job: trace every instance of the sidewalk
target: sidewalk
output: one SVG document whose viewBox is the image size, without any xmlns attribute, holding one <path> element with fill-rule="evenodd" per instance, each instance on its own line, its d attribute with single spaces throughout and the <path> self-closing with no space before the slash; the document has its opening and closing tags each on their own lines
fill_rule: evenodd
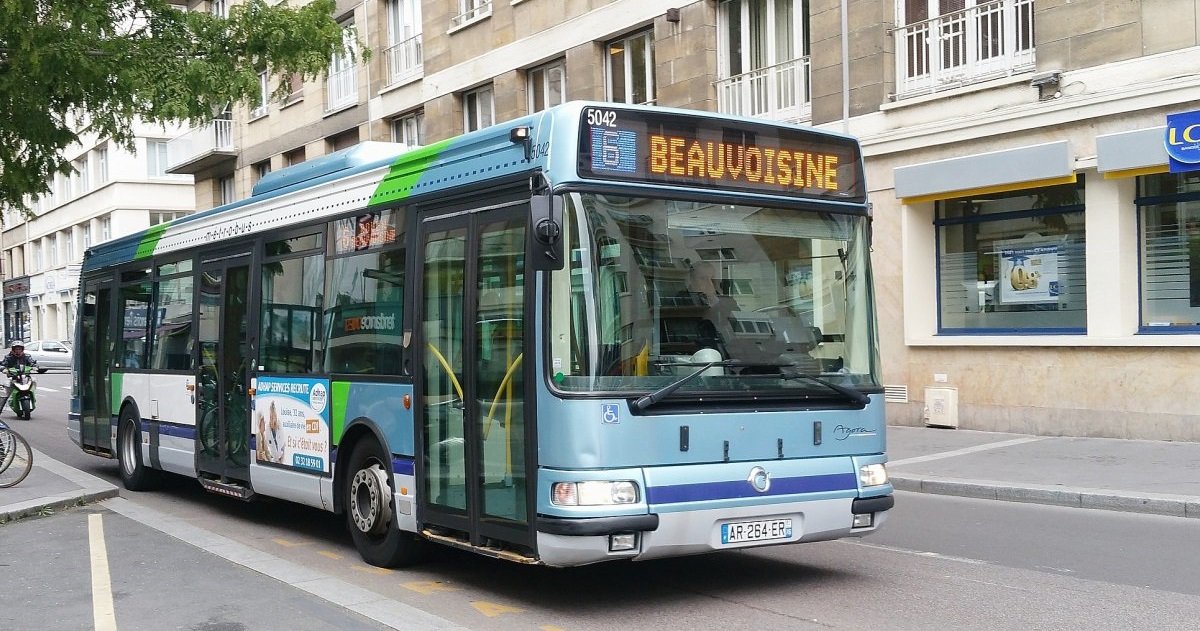
<svg viewBox="0 0 1200 631">
<path fill-rule="evenodd" d="M 893 426 L 888 428 L 889 475 L 896 490 L 1014 501 L 1200 518 L 1200 443 L 1069 437 L 1052 437 L 919 427 Z M 0 490 L 0 523 L 118 496 L 118 489 L 105 481 L 54 460 L 35 450 L 33 472 L 16 487 Z"/>
<path fill-rule="evenodd" d="M 25 479 L 12 488 L 0 489 L 0 524 L 27 516 L 33 516 L 64 510 L 70 507 L 98 501 L 118 496 L 119 492 L 117 487 L 99 478 L 54 460 L 37 450 L 33 450 L 33 469 Z"/>
<path fill-rule="evenodd" d="M 897 490 L 971 497 L 1200 518 L 1200 443 L 1069 437 L 1053 437 L 934 428 L 893 426 L 888 428 L 889 476 Z"/>
</svg>

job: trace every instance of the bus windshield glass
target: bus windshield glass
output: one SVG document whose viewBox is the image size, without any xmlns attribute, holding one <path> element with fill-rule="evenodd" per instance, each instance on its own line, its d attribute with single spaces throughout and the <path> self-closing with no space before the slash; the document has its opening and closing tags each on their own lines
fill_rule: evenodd
<svg viewBox="0 0 1200 631">
<path fill-rule="evenodd" d="M 743 400 L 745 394 L 845 398 L 833 388 L 798 375 L 807 375 L 850 388 L 877 387 L 877 363 L 865 216 L 746 205 L 573 193 L 566 197 L 564 220 L 569 258 L 566 267 L 550 276 L 550 378 L 559 391 L 634 394 L 661 389 L 708 365 L 708 369 L 672 390 L 674 396 L 702 393 Z"/>
</svg>

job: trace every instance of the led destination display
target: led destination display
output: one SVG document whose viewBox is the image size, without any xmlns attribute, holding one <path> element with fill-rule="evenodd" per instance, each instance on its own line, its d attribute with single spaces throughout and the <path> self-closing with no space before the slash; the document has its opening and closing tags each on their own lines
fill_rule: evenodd
<svg viewBox="0 0 1200 631">
<path fill-rule="evenodd" d="M 578 170 L 582 177 L 707 187 L 812 198 L 863 201 L 865 196 L 859 152 L 853 141 L 800 129 L 789 129 L 751 123 L 716 123 L 691 117 L 588 107 L 582 113 Z"/>
</svg>

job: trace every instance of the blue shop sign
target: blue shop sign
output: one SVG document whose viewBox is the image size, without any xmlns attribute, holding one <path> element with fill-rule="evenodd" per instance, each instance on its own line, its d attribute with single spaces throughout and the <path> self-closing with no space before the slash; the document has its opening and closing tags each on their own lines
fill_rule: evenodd
<svg viewBox="0 0 1200 631">
<path fill-rule="evenodd" d="M 1184 113 L 1168 115 L 1165 136 L 1166 149 L 1169 157 L 1169 172 L 1176 173 L 1200 170 L 1200 111 L 1193 111 Z"/>
</svg>

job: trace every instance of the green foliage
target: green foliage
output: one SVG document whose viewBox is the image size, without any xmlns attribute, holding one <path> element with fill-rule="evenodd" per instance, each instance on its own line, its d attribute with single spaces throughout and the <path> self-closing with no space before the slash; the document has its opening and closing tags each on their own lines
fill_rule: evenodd
<svg viewBox="0 0 1200 631">
<path fill-rule="evenodd" d="M 132 147 L 134 121 L 156 122 L 187 121 L 200 125 L 232 103 L 257 102 L 259 71 L 283 78 L 274 96 L 287 95 L 289 77 L 296 73 L 309 80 L 324 74 L 334 53 L 359 54 L 343 40 L 342 28 L 332 18 L 335 0 L 317 0 L 298 8 L 252 0 L 231 8 L 227 20 L 206 12 L 182 12 L 164 0 L 0 0 L 0 210 L 23 207 L 23 197 L 40 195 L 55 172 L 68 174 L 73 170 L 61 152 L 87 133 L 107 137 L 126 148 Z"/>
</svg>

